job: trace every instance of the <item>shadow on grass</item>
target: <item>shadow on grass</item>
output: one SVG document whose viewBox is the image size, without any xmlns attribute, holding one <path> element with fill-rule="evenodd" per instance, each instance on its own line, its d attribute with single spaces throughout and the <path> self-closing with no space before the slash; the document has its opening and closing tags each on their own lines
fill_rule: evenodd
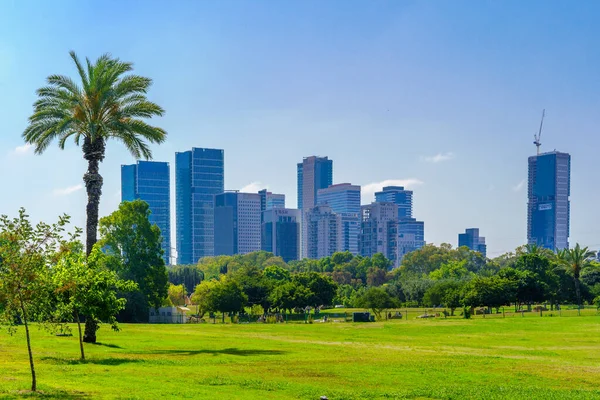
<svg viewBox="0 0 600 400">
<path fill-rule="evenodd" d="M 89 359 L 84 360 L 78 359 L 66 359 L 55 357 L 43 357 L 42 360 L 50 362 L 55 364 L 66 365 L 72 365 L 89 364 L 96 365 L 115 366 L 128 363 L 138 363 L 143 361 L 143 360 L 120 358 Z"/>
<path fill-rule="evenodd" d="M 119 349 L 123 349 L 123 347 L 113 344 L 97 342 L 95 343 L 88 343 L 95 346 L 101 346 L 106 347 Z"/>
<path fill-rule="evenodd" d="M 279 355 L 287 353 L 287 352 L 279 350 L 271 350 L 249 349 L 225 348 L 227 349 L 211 350 L 206 349 L 200 350 L 181 350 L 177 349 L 163 350 L 158 350 L 145 353 L 148 354 L 154 354 L 177 355 L 187 355 L 191 356 L 204 354 L 221 355 L 249 356 L 260 355 Z"/>
<path fill-rule="evenodd" d="M 65 391 L 59 390 L 54 390 L 50 392 L 45 390 L 42 390 L 34 392 L 27 390 L 23 390 L 15 393 L 19 398 L 32 398 L 55 399 L 64 399 L 68 400 L 75 399 L 81 399 L 90 398 L 90 396 L 82 392 L 76 392 L 70 393 Z"/>
</svg>

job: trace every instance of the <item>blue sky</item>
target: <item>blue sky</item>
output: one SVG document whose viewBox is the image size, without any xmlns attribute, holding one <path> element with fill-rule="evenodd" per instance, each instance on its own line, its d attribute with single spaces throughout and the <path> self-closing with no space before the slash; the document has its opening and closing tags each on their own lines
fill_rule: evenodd
<svg viewBox="0 0 600 400">
<path fill-rule="evenodd" d="M 489 257 L 508 251 L 526 242 L 526 197 L 527 157 L 536 151 L 532 142 L 543 107 L 547 111 L 541 149 L 566 151 L 572 154 L 571 240 L 600 249 L 600 216 L 597 210 L 599 193 L 597 160 L 600 122 L 600 2 L 592 1 L 259 1 L 60 1 L 56 2 L 9 0 L 0 4 L 0 213 L 14 215 L 20 206 L 26 207 L 34 220 L 52 220 L 63 211 L 71 214 L 76 225 L 84 225 L 85 193 L 81 185 L 86 165 L 77 147 L 61 151 L 54 147 L 41 156 L 33 155 L 20 139 L 38 89 L 50 73 L 75 75 L 67 51 L 94 58 L 105 52 L 135 63 L 136 72 L 155 79 L 149 97 L 166 108 L 166 116 L 153 121 L 170 132 L 167 143 L 153 149 L 156 160 L 174 162 L 174 153 L 194 147 L 225 148 L 225 188 L 264 187 L 287 194 L 288 206 L 296 206 L 296 163 L 307 155 L 326 155 L 334 160 L 334 181 L 364 185 L 364 203 L 384 181 L 405 182 L 414 190 L 414 215 L 425 222 L 427 242 L 457 244 L 457 233 L 476 226 L 487 239 Z M 120 197 L 120 165 L 134 161 L 119 143 L 112 142 L 101 168 L 105 184 L 100 213 L 105 216 L 117 207 Z"/>
</svg>

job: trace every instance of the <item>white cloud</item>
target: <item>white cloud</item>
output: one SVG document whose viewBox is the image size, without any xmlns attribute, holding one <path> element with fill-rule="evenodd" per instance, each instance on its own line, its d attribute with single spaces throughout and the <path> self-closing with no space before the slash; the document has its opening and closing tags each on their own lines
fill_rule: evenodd
<svg viewBox="0 0 600 400">
<path fill-rule="evenodd" d="M 455 158 L 455 156 L 453 152 L 448 152 L 444 153 L 439 153 L 433 156 L 422 156 L 420 160 L 431 163 L 438 163 L 450 160 Z"/>
<path fill-rule="evenodd" d="M 52 194 L 55 196 L 66 196 L 76 192 L 83 189 L 84 188 L 83 184 L 79 184 L 77 185 L 64 188 L 55 189 Z"/>
<path fill-rule="evenodd" d="M 361 190 L 361 195 L 362 203 L 368 204 L 374 201 L 374 196 L 375 192 L 381 191 L 383 187 L 388 186 L 402 186 L 406 188 L 412 188 L 415 186 L 421 185 L 424 183 L 420 180 L 415 178 L 409 178 L 407 179 L 396 179 L 386 180 L 379 182 L 370 183 L 365 185 L 362 185 Z"/>
<path fill-rule="evenodd" d="M 249 193 L 256 193 L 260 190 L 267 188 L 268 190 L 268 185 L 263 185 L 260 181 L 256 181 L 249 184 L 248 184 L 240 189 L 240 192 Z"/>
<path fill-rule="evenodd" d="M 24 145 L 16 147 L 13 151 L 14 154 L 19 155 L 25 155 L 29 153 L 33 150 L 33 145 L 29 144 L 24 144 Z"/>
<path fill-rule="evenodd" d="M 516 185 L 512 187 L 512 190 L 516 192 L 522 191 L 521 190 L 524 186 L 526 182 L 525 179 L 523 179 Z"/>
</svg>

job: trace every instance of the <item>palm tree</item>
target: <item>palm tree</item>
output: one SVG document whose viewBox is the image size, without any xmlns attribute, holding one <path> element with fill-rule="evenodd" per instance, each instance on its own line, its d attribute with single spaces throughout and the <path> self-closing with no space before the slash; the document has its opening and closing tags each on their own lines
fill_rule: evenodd
<svg viewBox="0 0 600 400">
<path fill-rule="evenodd" d="M 595 256 L 595 252 L 588 249 L 588 247 L 581 247 L 577 243 L 574 249 L 567 249 L 557 250 L 556 257 L 560 266 L 569 272 L 573 276 L 578 304 L 579 307 L 581 305 L 580 274 L 582 269 L 589 265 Z"/>
<path fill-rule="evenodd" d="M 106 142 L 110 139 L 115 139 L 123 143 L 135 158 L 151 159 L 152 155 L 147 143 L 163 143 L 167 134 L 163 129 L 149 125 L 145 120 L 155 116 L 162 116 L 164 111 L 161 107 L 147 99 L 146 94 L 152 83 L 151 79 L 127 73 L 133 70 L 132 63 L 122 61 L 107 54 L 101 56 L 92 64 L 87 57 L 85 67 L 72 50 L 70 55 L 78 71 L 80 82 L 77 83 L 67 76 L 59 75 L 52 75 L 47 78 L 48 85 L 37 90 L 38 99 L 34 104 L 34 111 L 29 120 L 29 124 L 23 134 L 25 142 L 34 146 L 36 154 L 42 154 L 55 139 L 59 146 L 62 150 L 71 137 L 75 144 L 82 147 L 84 159 L 88 161 L 88 168 L 83 177 L 88 198 L 86 213 L 86 252 L 88 256 L 97 240 L 98 212 L 103 180 L 99 172 L 99 164 L 104 160 Z M 95 329 L 93 339 L 87 336 L 86 341 L 95 341 Z M 89 334 L 86 321 L 86 336 Z"/>
</svg>

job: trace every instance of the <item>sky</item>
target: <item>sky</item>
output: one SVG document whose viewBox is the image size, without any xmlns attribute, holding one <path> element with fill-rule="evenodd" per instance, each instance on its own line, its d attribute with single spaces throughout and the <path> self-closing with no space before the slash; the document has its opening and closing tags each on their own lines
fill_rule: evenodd
<svg viewBox="0 0 600 400">
<path fill-rule="evenodd" d="M 36 156 L 21 138 L 36 97 L 35 92 L 50 74 L 77 75 L 67 52 L 94 59 L 105 52 L 134 63 L 135 73 L 154 79 L 148 98 L 164 107 L 166 115 L 151 122 L 167 130 L 168 141 L 152 148 L 155 160 L 170 162 L 174 188 L 174 153 L 199 146 L 225 149 L 225 189 L 264 189 L 286 194 L 288 207 L 296 207 L 296 165 L 304 156 L 317 155 L 333 158 L 334 183 L 349 182 L 363 186 L 362 203 L 369 203 L 384 184 L 404 184 L 414 191 L 414 217 L 425 222 L 425 241 L 457 245 L 458 233 L 476 226 L 487 241 L 490 258 L 526 243 L 527 157 L 536 153 L 532 138 L 539 126 L 542 109 L 546 109 L 541 151 L 561 150 L 572 155 L 571 214 L 571 240 L 600 250 L 598 163 L 600 115 L 600 1 L 363 1 L 343 0 L 319 1 L 68 1 L 3 0 L 0 5 L 0 214 L 16 215 L 19 207 L 25 207 L 33 220 L 51 222 L 63 213 L 71 214 L 74 224 L 84 226 L 86 198 L 82 180 L 86 167 L 79 148 L 72 145 L 62 152 L 56 145 Z M 104 178 L 101 216 L 116 210 L 120 200 L 120 165 L 136 162 L 119 142 L 110 142 L 100 171 Z"/>
</svg>

